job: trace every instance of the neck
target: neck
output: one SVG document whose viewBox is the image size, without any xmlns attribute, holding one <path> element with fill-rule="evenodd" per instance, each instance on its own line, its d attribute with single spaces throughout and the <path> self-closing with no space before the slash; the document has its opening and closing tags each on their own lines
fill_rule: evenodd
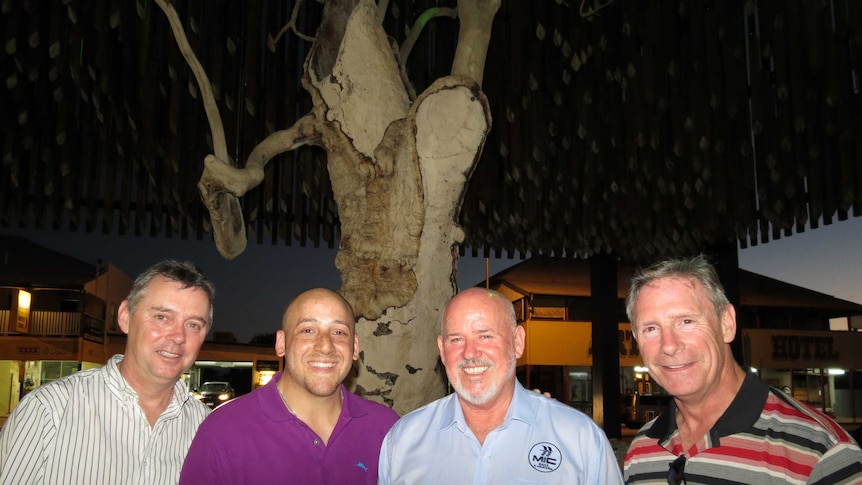
<svg viewBox="0 0 862 485">
<path fill-rule="evenodd" d="M 745 372 L 734 362 L 724 371 L 717 386 L 709 390 L 707 395 L 696 399 L 686 398 L 675 398 L 677 409 L 676 421 L 683 443 L 685 451 L 713 428 L 717 421 L 726 411 L 737 395 L 745 378 Z"/>
<path fill-rule="evenodd" d="M 513 399 L 514 393 L 514 387 L 507 386 L 499 393 L 486 403 L 480 404 L 472 404 L 463 399 L 459 395 L 458 400 L 461 407 L 466 423 L 481 444 L 483 444 L 488 434 L 499 427 L 503 422 Z"/>
<path fill-rule="evenodd" d="M 287 411 L 303 422 L 310 428 L 327 444 L 340 416 L 343 404 L 343 396 L 341 386 L 338 386 L 333 394 L 326 396 L 315 396 L 304 389 L 300 390 L 293 390 L 283 377 L 276 384 L 276 388 Z"/>
<path fill-rule="evenodd" d="M 142 379 L 138 379 L 136 374 L 128 367 L 123 365 L 123 360 L 117 364 L 121 374 L 130 387 L 138 394 L 138 404 L 144 412 L 151 427 L 154 426 L 159 416 L 164 412 L 171 400 L 173 395 L 173 389 L 176 381 L 170 382 L 148 383 Z"/>
</svg>

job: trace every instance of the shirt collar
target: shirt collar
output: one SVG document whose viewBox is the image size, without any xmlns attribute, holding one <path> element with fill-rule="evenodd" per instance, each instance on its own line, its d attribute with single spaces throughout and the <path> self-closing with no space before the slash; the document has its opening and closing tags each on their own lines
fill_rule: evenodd
<svg viewBox="0 0 862 485">
<path fill-rule="evenodd" d="M 284 371 L 275 374 L 271 379 L 259 392 L 258 398 L 263 412 L 267 418 L 273 421 L 286 421 L 298 419 L 297 417 L 288 411 L 276 386 Z M 368 413 L 364 408 L 354 401 L 362 398 L 348 392 L 343 383 L 339 387 L 342 397 L 342 407 L 339 417 L 339 421 L 348 415 L 351 418 L 358 418 Z"/>
<path fill-rule="evenodd" d="M 759 418 L 768 397 L 769 386 L 753 374 L 747 372 L 743 383 L 734 399 L 710 431 L 709 437 L 714 446 L 719 446 L 719 438 L 741 432 L 751 427 Z M 677 431 L 676 416 L 677 409 L 675 401 L 671 400 L 667 412 L 662 413 L 647 432 L 647 436 L 657 439 L 662 443 L 668 442 Z"/>
<path fill-rule="evenodd" d="M 506 414 L 499 428 L 502 429 L 508 427 L 512 419 L 522 421 L 532 426 L 536 424 L 536 413 L 534 409 L 534 404 L 530 400 L 532 391 L 527 391 L 516 379 L 513 391 L 513 396 Z M 458 425 L 460 430 L 465 431 L 467 427 L 466 423 L 457 393 L 453 393 L 442 399 L 446 400 L 442 403 L 442 413 L 443 419 L 440 420 L 440 426 L 439 430 L 443 430 L 453 425 Z"/>
<path fill-rule="evenodd" d="M 118 365 L 124 358 L 124 354 L 116 354 L 109 359 L 105 366 L 106 382 L 109 391 L 120 400 L 129 400 L 138 401 L 138 393 L 129 384 L 123 376 Z M 190 397 L 186 383 L 181 378 L 174 384 L 172 401 L 179 405 L 185 404 Z"/>
</svg>

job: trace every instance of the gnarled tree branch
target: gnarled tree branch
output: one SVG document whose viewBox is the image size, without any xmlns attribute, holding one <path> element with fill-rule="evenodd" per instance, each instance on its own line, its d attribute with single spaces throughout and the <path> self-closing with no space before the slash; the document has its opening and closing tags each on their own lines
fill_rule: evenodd
<svg viewBox="0 0 862 485">
<path fill-rule="evenodd" d="M 304 0 L 296 0 L 288 23 L 277 33 L 275 37 L 268 36 L 268 48 L 273 52 L 276 50 L 275 46 L 283 34 L 288 30 L 293 31 L 295 35 L 304 40 L 310 42 L 314 42 L 316 38 L 304 34 L 298 31 L 296 24 L 300 8 Z"/>
<path fill-rule="evenodd" d="M 459 36 L 451 73 L 455 76 L 463 76 L 473 80 L 481 87 L 486 57 L 491 34 L 493 20 L 502 0 L 458 0 L 458 14 L 460 21 Z"/>
</svg>

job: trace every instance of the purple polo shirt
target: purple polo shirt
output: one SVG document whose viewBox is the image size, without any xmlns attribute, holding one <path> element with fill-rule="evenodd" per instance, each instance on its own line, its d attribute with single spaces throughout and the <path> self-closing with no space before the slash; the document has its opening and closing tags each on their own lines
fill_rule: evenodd
<svg viewBox="0 0 862 485">
<path fill-rule="evenodd" d="M 204 421 L 199 428 L 186 457 L 180 477 L 180 484 L 232 485 L 249 484 L 338 484 L 373 485 L 377 483 L 378 459 L 383 438 L 399 416 L 388 407 L 359 397 L 341 387 L 344 398 L 341 414 L 327 445 L 306 424 L 287 411 L 275 386 L 280 377 L 280 372 L 265 386 L 217 408 Z"/>
</svg>

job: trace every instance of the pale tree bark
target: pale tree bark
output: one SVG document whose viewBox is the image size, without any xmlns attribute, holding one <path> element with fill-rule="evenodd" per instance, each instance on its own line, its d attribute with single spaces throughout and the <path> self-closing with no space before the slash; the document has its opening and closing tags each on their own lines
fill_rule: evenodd
<svg viewBox="0 0 862 485">
<path fill-rule="evenodd" d="M 451 76 L 439 79 L 411 102 L 412 88 L 405 83 L 400 59 L 381 26 L 381 6 L 370 0 L 328 0 L 314 46 L 306 60 L 303 85 L 313 98 L 313 110 L 289 129 L 272 134 L 253 150 L 242 170 L 230 166 L 226 153 L 208 156 L 199 188 L 211 214 L 217 246 L 226 258 L 236 257 L 245 246 L 244 222 L 236 199 L 263 179 L 263 166 L 276 155 L 304 144 L 318 144 L 327 150 L 327 165 L 338 209 L 342 234 L 336 264 L 342 275 L 342 293 L 362 318 L 357 326 L 362 350 L 355 391 L 391 406 L 402 414 L 445 394 L 436 343 L 442 310 L 456 290 L 455 277 L 458 245 L 465 236 L 456 222 L 468 181 L 478 160 L 491 123 L 487 100 L 480 88 L 492 21 L 501 0 L 459 0 L 460 33 Z M 182 35 L 176 38 L 191 66 L 197 62 Z M 179 22 L 166 0 L 157 0 L 172 22 Z M 205 105 L 215 104 L 214 98 L 204 95 Z M 220 126 L 211 123 L 214 140 Z M 196 74 L 199 83 L 206 77 Z"/>
</svg>

